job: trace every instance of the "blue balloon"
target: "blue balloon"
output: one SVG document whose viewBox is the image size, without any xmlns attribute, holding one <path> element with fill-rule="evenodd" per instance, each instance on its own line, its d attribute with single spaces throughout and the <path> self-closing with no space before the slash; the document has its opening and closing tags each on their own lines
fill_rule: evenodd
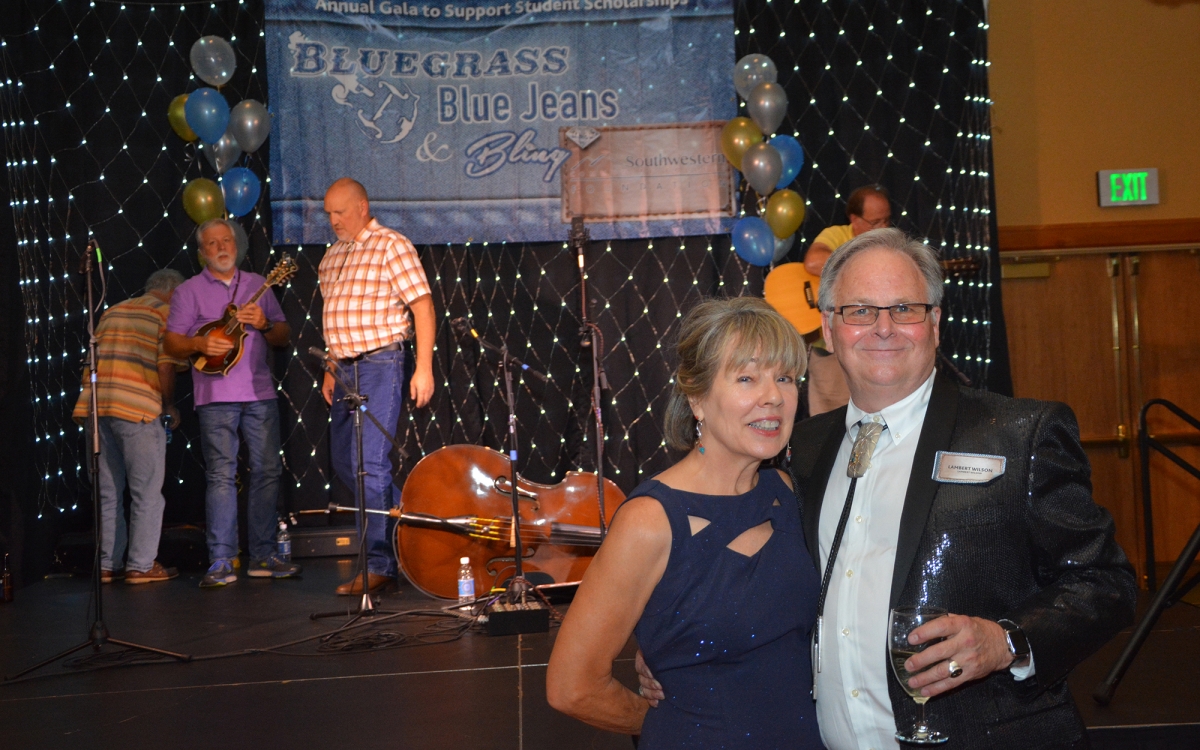
<svg viewBox="0 0 1200 750">
<path fill-rule="evenodd" d="M 733 247 L 740 258 L 753 265 L 763 267 L 770 265 L 774 256 L 775 248 L 775 239 L 774 234 L 769 225 L 761 218 L 754 216 L 748 216 L 739 220 L 734 226 L 731 233 Z"/>
<path fill-rule="evenodd" d="M 780 179 L 775 186 L 777 190 L 787 188 L 798 175 L 804 163 L 804 153 L 802 147 L 794 137 L 785 135 L 776 135 L 769 140 L 770 145 L 774 146 L 779 153 L 783 167 Z"/>
<path fill-rule="evenodd" d="M 200 88 L 189 95 L 185 104 L 185 118 L 188 125 L 203 143 L 215 144 L 225 133 L 230 119 L 230 109 L 226 100 L 217 90 L 210 88 Z"/>
<path fill-rule="evenodd" d="M 251 211 L 257 203 L 261 192 L 261 185 L 259 179 L 250 169 L 243 167 L 236 167 L 228 170 L 221 179 L 221 187 L 224 195 L 226 210 L 233 216 L 241 217 Z"/>
</svg>

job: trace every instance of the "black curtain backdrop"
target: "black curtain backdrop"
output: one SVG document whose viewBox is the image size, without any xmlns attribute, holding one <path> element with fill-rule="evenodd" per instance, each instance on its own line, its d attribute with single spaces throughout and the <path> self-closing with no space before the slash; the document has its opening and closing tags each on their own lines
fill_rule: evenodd
<svg viewBox="0 0 1200 750">
<path fill-rule="evenodd" d="M 170 99 L 204 85 L 192 76 L 187 51 L 201 35 L 230 38 L 238 55 L 237 73 L 222 90 L 231 104 L 248 97 L 267 102 L 262 0 L 162 4 L 20 0 L 0 16 L 0 113 L 13 221 L 2 229 L 0 412 L 4 482 L 0 490 L 0 551 L 13 551 L 25 581 L 44 573 L 54 541 L 61 532 L 92 527 L 82 434 L 69 416 L 79 392 L 85 338 L 84 283 L 76 268 L 89 232 L 100 241 L 108 274 L 104 298 L 110 305 L 137 293 L 151 271 L 170 266 L 189 276 L 198 272 L 192 223 L 182 209 L 182 186 L 192 178 L 217 176 L 197 150 L 172 133 L 165 115 Z M 950 258 L 977 259 L 982 268 L 948 284 L 942 352 L 979 386 L 1011 393 L 999 284 L 987 91 L 986 19 L 981 0 L 756 1 L 736 4 L 737 57 L 756 51 L 774 58 L 791 104 L 781 133 L 793 133 L 806 150 L 806 163 L 795 185 L 810 205 L 789 260 L 799 260 L 817 231 L 844 220 L 844 198 L 859 185 L 879 182 L 892 192 L 895 223 Z M 419 246 L 439 315 L 433 403 L 402 422 L 407 453 L 399 480 L 422 455 L 446 444 L 471 443 L 502 448 L 507 412 L 495 371 L 474 343 L 456 340 L 447 321 L 467 315 L 484 338 L 507 345 L 551 381 L 524 380 L 516 397 L 524 476 L 551 484 L 571 469 L 593 470 L 590 354 L 580 347 L 579 275 L 573 252 L 561 243 Z M 606 474 L 626 491 L 673 460 L 662 439 L 661 420 L 671 383 L 675 323 L 702 296 L 761 295 L 764 272 L 737 259 L 726 235 L 589 243 L 587 272 L 592 313 L 604 336 Z M 319 372 L 306 349 L 322 345 L 316 271 L 324 246 L 271 247 L 267 147 L 241 160 L 265 180 L 261 204 L 241 221 L 251 240 L 245 267 L 264 274 L 285 250 L 299 259 L 300 273 L 278 293 L 294 332 L 294 347 L 275 356 L 283 429 L 285 469 L 280 512 L 320 508 L 349 494 L 329 473 L 326 407 L 318 392 Z M 203 464 L 188 375 L 176 389 L 184 421 L 168 448 L 166 524 L 204 522 Z"/>
</svg>

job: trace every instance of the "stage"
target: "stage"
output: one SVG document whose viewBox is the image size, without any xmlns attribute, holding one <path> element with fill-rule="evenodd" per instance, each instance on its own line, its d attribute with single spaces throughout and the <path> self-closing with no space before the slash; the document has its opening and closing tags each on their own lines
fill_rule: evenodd
<svg viewBox="0 0 1200 750">
<path fill-rule="evenodd" d="M 274 581 L 244 577 L 224 589 L 199 590 L 200 570 L 190 570 L 171 582 L 134 586 L 118 582 L 104 587 L 104 617 L 112 637 L 192 655 L 192 662 L 117 666 L 88 671 L 52 664 L 30 679 L 0 685 L 0 721 L 4 748 L 119 748 L 123 749 L 292 747 L 311 748 L 630 748 L 630 739 L 592 729 L 549 709 L 544 696 L 545 667 L 556 633 L 494 638 L 443 619 L 375 616 L 373 624 L 350 632 L 354 639 L 320 650 L 318 641 L 295 642 L 335 630 L 348 618 L 309 620 L 309 613 L 356 606 L 357 599 L 332 595 L 334 586 L 354 571 L 351 559 L 305 559 L 302 579 Z M 1127 630 L 1074 673 L 1070 681 L 1096 748 L 1200 748 L 1200 609 L 1182 603 L 1167 611 L 1127 674 L 1110 707 L 1102 709 L 1091 702 L 1090 691 L 1108 669 L 1128 635 Z M 91 580 L 77 576 L 47 579 L 17 591 L 14 603 L 0 606 L 0 672 L 9 676 L 85 639 L 90 617 Z M 441 605 L 405 585 L 380 597 L 381 608 L 403 611 L 435 610 Z M 633 685 L 632 641 L 616 665 L 619 679 Z M 392 649 L 360 651 L 367 643 Z M 936 700 L 928 705 L 936 720 Z"/>
</svg>

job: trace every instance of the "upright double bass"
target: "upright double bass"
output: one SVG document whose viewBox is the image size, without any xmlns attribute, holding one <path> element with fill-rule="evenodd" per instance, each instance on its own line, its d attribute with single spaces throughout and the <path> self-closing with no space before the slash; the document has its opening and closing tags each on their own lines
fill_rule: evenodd
<svg viewBox="0 0 1200 750">
<path fill-rule="evenodd" d="M 450 600 L 457 597 L 457 574 L 461 557 L 468 557 L 475 576 L 477 592 L 485 592 L 513 575 L 515 566 L 510 458 L 494 450 L 474 445 L 450 445 L 434 451 L 418 462 L 404 484 L 395 535 L 396 554 L 403 572 L 418 589 L 431 596 Z M 580 581 L 601 541 L 596 474 L 572 471 L 558 485 L 539 484 L 517 477 L 524 573 L 543 573 L 557 582 Z M 605 526 L 624 499 L 624 494 L 609 480 L 605 479 Z"/>
</svg>

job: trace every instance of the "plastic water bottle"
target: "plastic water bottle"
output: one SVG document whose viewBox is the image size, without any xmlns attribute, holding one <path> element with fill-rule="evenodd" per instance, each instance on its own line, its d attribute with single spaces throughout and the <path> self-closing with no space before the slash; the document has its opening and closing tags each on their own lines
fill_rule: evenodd
<svg viewBox="0 0 1200 750">
<path fill-rule="evenodd" d="M 473 572 L 470 565 L 470 561 L 469 557 L 462 557 L 460 560 L 460 565 L 457 578 L 458 586 L 458 600 L 459 604 L 469 603 L 475 601 L 475 582 Z"/>
<path fill-rule="evenodd" d="M 172 420 L 171 416 L 167 414 L 163 414 L 160 418 L 162 424 L 165 431 L 165 441 L 168 445 L 172 439 L 172 431 L 170 424 Z"/>
<path fill-rule="evenodd" d="M 279 528 L 276 540 L 276 555 L 282 562 L 290 562 L 292 550 L 291 543 L 291 538 L 285 521 L 279 521 Z"/>
</svg>

